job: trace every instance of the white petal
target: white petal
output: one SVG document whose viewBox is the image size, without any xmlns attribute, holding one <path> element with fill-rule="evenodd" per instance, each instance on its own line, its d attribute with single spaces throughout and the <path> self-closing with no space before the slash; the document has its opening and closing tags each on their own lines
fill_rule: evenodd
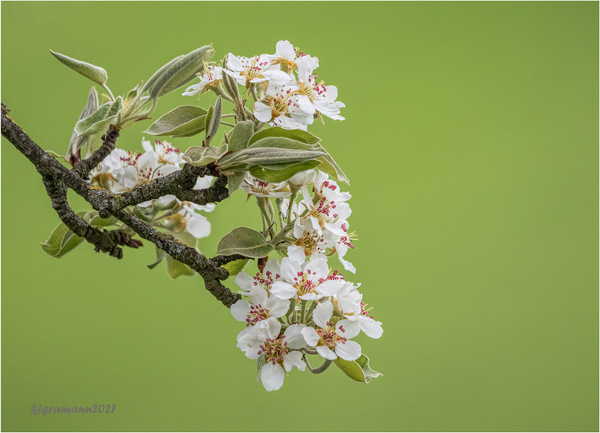
<svg viewBox="0 0 600 433">
<path fill-rule="evenodd" d="M 328 280 L 316 287 L 317 291 L 321 297 L 330 296 L 334 296 L 345 283 L 343 280 Z"/>
<path fill-rule="evenodd" d="M 302 271 L 301 267 L 297 262 L 293 261 L 289 258 L 283 258 L 281 262 L 281 275 L 286 281 L 290 283 L 294 283 L 294 279 L 297 275 L 297 273 Z"/>
<path fill-rule="evenodd" d="M 359 316 L 359 322 L 360 328 L 365 334 L 371 338 L 379 339 L 383 334 L 382 323 L 380 322 L 365 316 Z"/>
<path fill-rule="evenodd" d="M 209 221 L 204 217 L 198 214 L 194 214 L 194 216 L 187 219 L 186 230 L 196 238 L 203 238 L 209 236 L 211 231 L 211 226 Z"/>
<path fill-rule="evenodd" d="M 290 302 L 289 300 L 282 300 L 272 295 L 267 302 L 265 306 L 269 311 L 269 316 L 277 318 L 284 316 L 287 312 L 289 308 Z"/>
<path fill-rule="evenodd" d="M 306 328 L 306 325 L 302 324 L 291 324 L 286 330 L 284 334 L 285 336 L 285 341 L 290 349 L 298 349 L 306 347 L 306 342 L 302 333 L 302 329 Z"/>
<path fill-rule="evenodd" d="M 360 330 L 360 324 L 356 321 L 352 321 L 347 319 L 343 319 L 336 323 L 336 329 L 339 335 L 348 339 L 353 338 L 359 334 Z M 340 330 L 344 328 L 344 331 Z"/>
<path fill-rule="evenodd" d="M 230 310 L 232 314 L 235 319 L 242 322 L 246 322 L 246 320 L 250 311 L 250 303 L 246 300 L 239 300 L 231 306 Z"/>
<path fill-rule="evenodd" d="M 282 57 L 288 60 L 294 60 L 295 56 L 295 52 L 293 46 L 290 42 L 286 40 L 283 40 L 276 43 L 276 52 L 279 57 Z"/>
<path fill-rule="evenodd" d="M 291 298 L 297 295 L 297 290 L 291 285 L 285 282 L 281 281 L 276 281 L 271 287 L 270 293 L 280 299 L 286 300 Z"/>
<path fill-rule="evenodd" d="M 303 336 L 308 345 L 312 346 L 316 346 L 316 345 L 320 339 L 320 338 L 315 329 L 311 327 L 306 327 L 301 329 L 302 336 Z"/>
<path fill-rule="evenodd" d="M 284 369 L 278 364 L 273 364 L 269 362 L 262 367 L 261 372 L 261 381 L 264 387 L 267 391 L 271 391 L 280 389 L 283 384 L 285 375 Z"/>
<path fill-rule="evenodd" d="M 259 102 L 258 102 L 254 104 L 254 114 L 257 119 L 262 122 L 270 122 L 272 118 L 272 111 L 271 107 L 263 103 Z"/>
<path fill-rule="evenodd" d="M 295 365 L 299 370 L 304 371 L 306 365 L 302 358 L 302 353 L 298 351 L 290 351 L 284 358 L 283 363 L 286 371 L 290 372 Z"/>
<path fill-rule="evenodd" d="M 268 294 L 264 288 L 260 286 L 253 286 L 250 290 L 250 295 L 252 300 L 252 304 L 257 305 L 261 305 L 265 308 L 268 298 Z"/>
<path fill-rule="evenodd" d="M 349 340 L 344 343 L 338 344 L 336 345 L 335 350 L 336 354 L 341 358 L 348 361 L 352 361 L 358 359 L 361 355 L 361 346 L 357 343 L 353 341 Z"/>
<path fill-rule="evenodd" d="M 335 360 L 337 359 L 337 355 L 331 350 L 328 347 L 324 346 L 317 346 L 317 352 L 324 358 L 330 360 Z"/>
<path fill-rule="evenodd" d="M 315 309 L 313 313 L 313 317 L 314 321 L 319 327 L 323 328 L 327 328 L 327 324 L 332 317 L 333 309 L 333 304 L 329 301 L 325 301 L 327 302 L 320 303 Z"/>
<path fill-rule="evenodd" d="M 245 291 L 248 291 L 253 287 L 254 283 L 254 278 L 245 272 L 241 271 L 243 272 L 238 273 L 235 278 L 235 282 L 240 288 L 241 289 Z"/>
<path fill-rule="evenodd" d="M 305 255 L 304 248 L 300 246 L 294 245 L 290 245 L 287 250 L 288 256 L 290 260 L 299 264 L 303 264 L 305 260 L 306 256 Z"/>
</svg>

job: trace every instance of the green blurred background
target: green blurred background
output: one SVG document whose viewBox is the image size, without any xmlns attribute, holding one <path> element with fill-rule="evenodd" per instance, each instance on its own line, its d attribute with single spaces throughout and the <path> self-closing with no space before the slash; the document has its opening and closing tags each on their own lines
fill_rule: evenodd
<svg viewBox="0 0 600 433">
<path fill-rule="evenodd" d="M 293 371 L 280 391 L 267 393 L 255 379 L 256 365 L 234 346 L 241 324 L 204 289 L 199 276 L 170 280 L 162 266 L 152 272 L 145 267 L 155 259 L 152 246 L 127 251 L 120 262 L 85 245 L 59 260 L 47 256 L 39 246 L 59 221 L 33 166 L 2 138 L 2 429 L 26 431 L 146 430 L 537 431 L 598 431 L 598 170 L 598 2 L 470 3 L 373 3 L 41 2 L 2 2 L 2 97 L 13 117 L 43 148 L 64 152 L 91 83 L 54 60 L 48 48 L 100 65 L 108 71 L 110 89 L 122 94 L 173 57 L 213 41 L 217 56 L 274 53 L 276 42 L 285 38 L 320 60 L 319 78 L 338 86 L 345 121 L 312 127 L 352 180 L 351 227 L 360 237 L 348 257 L 359 269 L 349 280 L 362 283 L 361 291 L 386 330 L 381 340 L 357 339 L 383 377 L 367 385 L 352 382 L 334 367 L 321 376 Z M 239 192 L 210 215 L 214 235 L 201 242 L 201 250 L 212 256 L 219 238 L 236 225 L 260 226 L 257 208 Z M 88 405 L 117 404 L 114 415 L 32 415 L 31 405 Z M 141 149 L 142 124 L 123 131 L 117 145 L 130 150 Z M 174 94 L 160 100 L 156 116 L 195 99 Z M 198 141 L 185 139 L 173 142 L 182 149 Z M 84 203 L 73 196 L 73 208 L 84 209 Z M 208 95 L 199 102 L 206 106 L 214 100 Z"/>
</svg>

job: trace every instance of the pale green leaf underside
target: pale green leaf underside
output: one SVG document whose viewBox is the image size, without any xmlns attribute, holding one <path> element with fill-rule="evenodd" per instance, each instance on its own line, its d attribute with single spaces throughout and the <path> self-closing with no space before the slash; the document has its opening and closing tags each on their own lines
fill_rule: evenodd
<svg viewBox="0 0 600 433">
<path fill-rule="evenodd" d="M 260 232 L 247 227 L 238 227 L 225 235 L 219 242 L 217 249 L 217 255 L 231 255 L 238 254 L 250 258 L 259 258 L 267 256 L 273 249 Z"/>
</svg>

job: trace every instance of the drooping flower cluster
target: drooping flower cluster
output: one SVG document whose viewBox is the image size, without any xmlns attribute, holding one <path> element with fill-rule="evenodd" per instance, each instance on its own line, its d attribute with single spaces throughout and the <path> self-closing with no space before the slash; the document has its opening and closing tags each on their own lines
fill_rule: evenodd
<svg viewBox="0 0 600 433">
<path fill-rule="evenodd" d="M 299 173 L 287 181 L 279 184 L 269 184 L 247 175 L 243 189 L 260 200 L 267 200 L 271 197 L 281 200 L 281 215 L 287 215 L 287 226 L 291 231 L 285 251 L 287 258 L 268 260 L 265 266 L 253 277 L 242 271 L 236 276 L 235 280 L 245 298 L 230 307 L 233 317 L 247 325 L 237 336 L 237 346 L 251 359 L 258 359 L 261 382 L 267 391 L 276 390 L 282 386 L 286 373 L 296 367 L 302 371 L 307 367 L 312 370 L 305 355 L 319 355 L 326 364 L 336 360 L 354 361 L 361 357 L 361 346 L 352 339 L 362 332 L 372 338 L 380 338 L 383 332 L 380 322 L 374 319 L 363 301 L 357 285 L 347 281 L 341 273 L 328 267 L 328 257 L 335 253 L 346 270 L 355 272 L 355 267 L 343 258 L 351 244 L 347 219 L 351 213 L 348 203 L 351 194 L 341 191 L 338 185 L 324 173 L 311 170 Z"/>
<path fill-rule="evenodd" d="M 187 88 L 183 95 L 195 95 L 211 90 L 223 95 L 221 86 L 224 73 L 230 76 L 240 85 L 245 87 L 248 93 L 252 94 L 255 100 L 253 111 L 255 118 L 262 122 L 288 129 L 305 129 L 317 118 L 322 120 L 323 115 L 336 120 L 344 120 L 339 111 L 345 106 L 341 101 L 337 101 L 338 93 L 336 86 L 332 85 L 327 86 L 313 73 L 319 65 L 319 60 L 294 48 L 290 42 L 284 40 L 277 43 L 275 54 L 263 54 L 252 57 L 237 56 L 230 53 L 227 58 L 226 68 L 218 65 L 207 65 L 204 73 L 199 76 L 200 82 Z"/>
<path fill-rule="evenodd" d="M 142 145 L 145 152 L 139 153 L 116 148 L 91 172 L 90 183 L 119 194 L 128 191 L 138 186 L 147 184 L 153 180 L 170 174 L 179 170 L 184 162 L 181 156 L 180 151 L 167 142 L 156 141 L 154 148 L 148 140 L 143 140 Z M 198 211 L 211 212 L 214 208 L 215 204 L 199 205 L 188 202 L 182 202 L 173 195 L 165 196 L 138 204 L 136 208 L 149 222 L 158 227 L 165 228 L 175 233 L 185 231 L 197 238 L 207 237 L 210 233 L 211 226 L 209 221 Z M 210 176 L 198 178 L 195 189 L 204 189 L 209 187 L 214 179 Z"/>
</svg>

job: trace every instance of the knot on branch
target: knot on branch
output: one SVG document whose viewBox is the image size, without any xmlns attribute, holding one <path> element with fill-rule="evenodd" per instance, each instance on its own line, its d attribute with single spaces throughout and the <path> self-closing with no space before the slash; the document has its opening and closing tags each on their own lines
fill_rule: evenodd
<svg viewBox="0 0 600 433">
<path fill-rule="evenodd" d="M 125 246 L 136 249 L 143 245 L 142 241 L 133 238 L 127 233 L 121 230 L 111 230 L 109 231 L 105 230 L 102 232 L 98 231 L 100 235 L 94 243 L 96 253 L 101 251 L 107 253 L 111 256 L 120 259 L 124 256 L 122 250 L 119 246 Z"/>
</svg>

